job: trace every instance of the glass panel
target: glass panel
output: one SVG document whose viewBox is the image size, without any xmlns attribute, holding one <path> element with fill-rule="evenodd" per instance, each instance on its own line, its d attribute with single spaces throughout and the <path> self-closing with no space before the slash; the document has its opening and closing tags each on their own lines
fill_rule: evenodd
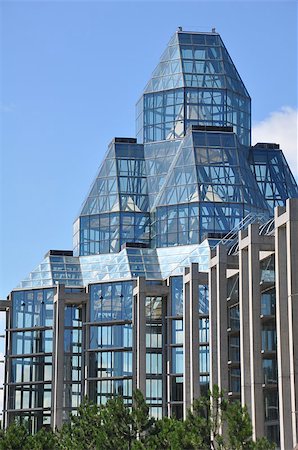
<svg viewBox="0 0 298 450">
<path fill-rule="evenodd" d="M 261 294 L 261 314 L 266 316 L 275 315 L 276 297 L 275 293 L 275 289 L 272 289 Z"/>
<path fill-rule="evenodd" d="M 172 293 L 171 291 L 172 305 L 172 314 L 173 316 L 177 315 L 179 316 L 183 315 L 183 278 L 181 277 L 173 277 L 171 280 L 171 287 Z"/>
<path fill-rule="evenodd" d="M 199 367 L 200 373 L 210 372 L 209 371 L 209 367 L 210 363 L 209 358 L 209 346 L 203 345 L 201 345 L 199 349 Z"/>
<path fill-rule="evenodd" d="M 267 421 L 278 420 L 279 416 L 278 411 L 278 395 L 277 391 L 268 391 L 264 393 L 264 397 L 265 415 L 265 421 Z"/>
<path fill-rule="evenodd" d="M 229 370 L 229 388 L 231 392 L 240 393 L 241 387 L 241 373 L 239 368 L 234 368 Z"/>
<path fill-rule="evenodd" d="M 183 348 L 177 347 L 179 348 L 172 348 L 172 373 L 183 373 L 184 371 L 184 363 Z"/>
<path fill-rule="evenodd" d="M 146 356 L 146 373 L 149 374 L 162 374 L 162 354 L 160 353 L 147 353 Z"/>
<path fill-rule="evenodd" d="M 112 325 L 110 326 L 90 326 L 90 347 L 91 349 L 111 347 L 132 347 L 132 325 Z"/>
<path fill-rule="evenodd" d="M 264 383 L 267 384 L 276 384 L 277 382 L 277 361 L 274 359 L 263 359 L 263 363 Z"/>
<path fill-rule="evenodd" d="M 200 318 L 199 321 L 199 342 L 203 343 L 204 342 L 208 342 L 209 340 L 209 319 L 207 318 Z"/>
<path fill-rule="evenodd" d="M 132 352 L 120 351 L 104 351 L 100 352 L 90 352 L 90 378 L 106 378 L 113 377 L 132 376 Z"/>
<path fill-rule="evenodd" d="M 90 291 L 90 321 L 93 322 L 116 320 L 131 320 L 132 316 L 132 282 L 122 282 L 116 283 L 108 283 L 96 285 L 92 285 Z"/>
<path fill-rule="evenodd" d="M 53 303 L 54 291 L 50 289 L 46 289 L 42 290 L 22 291 L 13 292 L 13 307 L 12 328 L 28 328 L 48 326 L 52 326 L 53 322 Z"/>
<path fill-rule="evenodd" d="M 183 335 L 184 337 L 183 328 L 183 321 L 181 320 L 172 320 L 172 343 L 175 344 L 183 344 Z"/>
<path fill-rule="evenodd" d="M 183 401 L 183 377 L 171 377 L 171 402 L 182 401 Z"/>
</svg>

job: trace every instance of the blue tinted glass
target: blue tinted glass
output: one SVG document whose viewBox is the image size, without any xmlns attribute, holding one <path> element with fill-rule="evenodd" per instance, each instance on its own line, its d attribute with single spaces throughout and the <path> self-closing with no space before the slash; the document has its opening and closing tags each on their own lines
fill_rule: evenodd
<svg viewBox="0 0 298 450">
<path fill-rule="evenodd" d="M 200 285 L 198 286 L 199 292 L 199 313 L 202 314 L 209 314 L 209 289 L 208 285 Z"/>
<path fill-rule="evenodd" d="M 93 322 L 120 320 L 132 320 L 132 282 L 121 282 L 119 283 L 110 283 L 91 286 L 90 295 L 90 321 Z"/>
<path fill-rule="evenodd" d="M 183 315 L 183 278 L 181 277 L 173 277 L 172 280 L 171 288 L 172 308 L 172 314 L 173 316 L 177 315 L 179 316 Z"/>
<path fill-rule="evenodd" d="M 172 373 L 184 373 L 184 369 L 183 362 L 184 361 L 183 356 L 183 348 L 177 347 L 179 348 L 172 348 Z"/>
<path fill-rule="evenodd" d="M 200 373 L 204 373 L 209 372 L 210 368 L 209 355 L 209 346 L 201 345 L 199 351 L 199 367 Z"/>
<path fill-rule="evenodd" d="M 22 291 L 13 292 L 13 305 L 12 328 L 29 328 L 37 326 L 43 327 L 44 326 L 52 326 L 53 322 L 53 305 L 54 291 L 51 289 L 46 289 L 42 290 Z"/>
</svg>

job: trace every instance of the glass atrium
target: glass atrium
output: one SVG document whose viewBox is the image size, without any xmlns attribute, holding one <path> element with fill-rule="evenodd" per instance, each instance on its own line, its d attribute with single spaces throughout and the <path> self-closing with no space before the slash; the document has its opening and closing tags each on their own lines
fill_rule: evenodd
<svg viewBox="0 0 298 450">
<path fill-rule="evenodd" d="M 198 315 L 197 328 L 198 346 L 194 351 L 198 377 L 193 388 L 195 393 L 206 393 L 209 385 L 210 366 L 209 353 L 209 291 L 207 277 L 211 250 L 230 232 L 236 233 L 248 220 L 266 222 L 273 217 L 274 206 L 284 205 L 287 198 L 298 197 L 298 187 L 278 144 L 262 143 L 251 146 L 251 99 L 221 38 L 216 32 L 206 33 L 186 32 L 179 29 L 172 37 L 137 104 L 136 138 L 114 138 L 108 148 L 97 175 L 74 223 L 72 251 L 50 250 L 39 265 L 10 293 L 11 307 L 7 327 L 8 351 L 4 419 L 7 424 L 17 417 L 24 421 L 29 420 L 33 431 L 46 425 L 59 426 L 78 406 L 84 395 L 103 405 L 113 394 L 121 394 L 127 404 L 131 405 L 133 388 L 143 390 L 153 416 L 172 415 L 183 418 L 187 380 L 185 370 L 186 333 L 191 315 L 187 308 L 187 285 L 183 280 L 191 263 L 198 263 L 202 278 L 197 280 L 195 310 Z M 238 386 L 240 369 L 236 365 L 231 382 Z M 144 332 L 143 341 L 138 336 Z M 270 366 L 266 371 L 272 376 Z"/>
</svg>

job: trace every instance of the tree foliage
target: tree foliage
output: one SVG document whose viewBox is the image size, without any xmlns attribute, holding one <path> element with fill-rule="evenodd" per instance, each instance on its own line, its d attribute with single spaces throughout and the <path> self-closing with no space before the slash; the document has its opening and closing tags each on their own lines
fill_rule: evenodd
<svg viewBox="0 0 298 450">
<path fill-rule="evenodd" d="M 0 450 L 120 450 L 182 450 L 270 450 L 276 448 L 264 438 L 254 442 L 252 438 L 252 428 L 250 419 L 246 408 L 241 406 L 239 402 L 229 403 L 215 385 L 209 397 L 203 397 L 195 401 L 185 420 L 181 421 L 175 418 L 164 418 L 157 420 L 150 417 L 148 407 L 141 392 L 137 390 L 134 394 L 132 407 L 127 406 L 122 397 L 111 398 L 106 405 L 97 406 L 85 398 L 75 414 L 71 415 L 69 422 L 64 424 L 61 430 L 54 432 L 42 429 L 38 433 L 31 435 L 25 425 L 16 422 L 12 424 L 5 430 L 0 431 Z"/>
</svg>

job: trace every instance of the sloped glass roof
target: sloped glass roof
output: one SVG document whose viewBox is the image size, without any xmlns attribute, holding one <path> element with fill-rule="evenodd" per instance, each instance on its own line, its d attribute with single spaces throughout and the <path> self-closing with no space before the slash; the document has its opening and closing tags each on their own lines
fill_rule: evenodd
<svg viewBox="0 0 298 450">
<path fill-rule="evenodd" d="M 179 139 L 184 136 L 188 127 L 195 124 L 218 126 L 232 126 L 241 143 L 245 145 L 250 145 L 250 96 L 220 36 L 216 33 L 200 33 L 177 31 L 170 41 L 150 79 L 137 105 L 137 136 L 139 141 L 144 143 Z"/>
<path fill-rule="evenodd" d="M 257 208 L 268 210 L 263 197 L 260 193 L 256 182 L 251 172 L 248 160 L 248 150 L 240 145 L 235 133 L 219 132 L 190 131 L 183 141 L 170 167 L 162 189 L 156 199 L 155 206 L 179 204 L 196 202 L 235 203 L 244 203 Z"/>
<path fill-rule="evenodd" d="M 143 146 L 135 143 L 116 143 L 113 141 L 110 145 L 107 153 L 101 165 L 98 173 L 92 185 L 88 195 L 82 206 L 80 215 L 87 215 L 107 212 L 130 211 L 148 211 L 147 187 L 145 174 L 144 153 Z"/>
<path fill-rule="evenodd" d="M 164 183 L 164 181 L 168 173 L 174 158 L 181 143 L 180 139 L 171 141 L 153 142 L 144 145 L 144 152 L 147 178 L 149 202 L 150 209 L 152 209 L 157 195 L 160 191 Z"/>
<path fill-rule="evenodd" d="M 249 95 L 220 37 L 217 33 L 201 33 L 178 31 L 174 35 L 169 42 L 167 47 L 161 57 L 157 66 L 153 72 L 149 81 L 144 90 L 144 93 L 155 92 L 187 86 L 223 88 L 229 88 L 233 90 L 239 91 L 243 90 L 243 94 L 247 96 Z"/>
<path fill-rule="evenodd" d="M 83 286 L 83 279 L 81 271 L 80 262 L 78 258 L 71 256 L 60 256 L 48 256 L 38 265 L 36 269 L 31 272 L 28 277 L 22 280 L 18 288 L 24 288 L 41 287 L 52 286 L 58 283 L 64 284 L 67 286 Z"/>
<path fill-rule="evenodd" d="M 123 280 L 143 276 L 150 280 L 160 280 L 183 272 L 183 268 L 193 262 L 199 262 L 201 270 L 208 270 L 210 239 L 221 239 L 228 232 L 238 227 L 244 217 L 273 214 L 274 206 L 284 204 L 286 198 L 298 196 L 298 188 L 281 151 L 273 144 L 260 144 L 250 148 L 250 97 L 218 33 L 198 33 L 179 30 L 173 35 L 137 105 L 137 134 L 140 144 L 133 138 L 114 138 L 108 150 L 74 224 L 74 253 L 47 254 L 42 262 L 21 283 L 20 288 L 49 287 L 61 282 L 69 287 L 83 286 L 103 281 Z"/>
<path fill-rule="evenodd" d="M 157 249 L 135 248 L 127 248 L 118 253 L 111 254 L 93 255 L 79 257 L 59 256 L 53 256 L 45 258 L 40 265 L 26 278 L 16 287 L 24 289 L 53 286 L 57 284 L 63 284 L 68 287 L 82 287 L 92 283 L 104 281 L 115 281 L 121 279 L 129 279 L 141 276 L 154 280 L 161 280 L 166 278 L 171 275 L 177 275 L 183 273 L 183 267 L 188 265 L 192 262 L 199 262 L 201 271 L 207 271 L 209 258 L 210 246 L 212 247 L 212 241 L 205 241 L 199 245 L 174 247 Z"/>
<path fill-rule="evenodd" d="M 274 208 L 279 205 L 284 205 L 286 199 L 298 197 L 298 189 L 297 185 L 282 151 L 276 144 L 256 144 L 250 151 L 250 158 L 251 168 L 257 181 L 260 190 L 263 197 L 269 206 L 271 215 L 274 215 Z"/>
</svg>

